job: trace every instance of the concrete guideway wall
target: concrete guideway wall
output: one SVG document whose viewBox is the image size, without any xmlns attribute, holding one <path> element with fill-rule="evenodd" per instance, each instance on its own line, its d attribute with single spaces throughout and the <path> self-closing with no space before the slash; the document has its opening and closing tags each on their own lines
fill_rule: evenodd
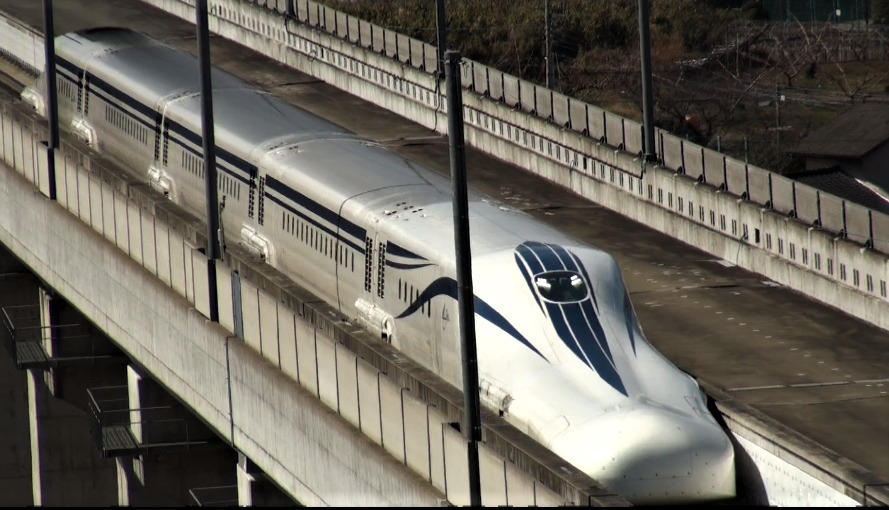
<svg viewBox="0 0 889 510">
<path fill-rule="evenodd" d="M 0 58 L 4 58 L 15 63 L 35 76 L 43 71 L 45 67 L 45 58 L 42 34 L 36 33 L 12 18 L 2 16 L 0 20 Z"/>
<path fill-rule="evenodd" d="M 870 472 L 828 450 L 815 446 L 806 438 L 757 410 L 752 409 L 711 385 L 703 382 L 704 389 L 713 396 L 728 428 L 733 431 L 743 431 L 743 435 L 735 432 L 736 448 L 743 449 L 744 455 L 736 456 L 738 480 L 758 480 L 769 506 L 828 507 L 883 506 L 889 502 L 889 487 Z"/>
<path fill-rule="evenodd" d="M 465 59 L 462 71 L 466 141 L 472 146 L 573 190 L 594 201 L 706 251 L 880 327 L 889 330 L 889 221 L 887 216 L 683 140 L 659 129 L 656 134 L 660 164 L 643 164 L 640 158 L 642 140 L 640 124 Z M 240 0 L 211 0 L 210 30 L 443 134 L 447 125 L 443 83 L 434 75 L 434 48 L 308 0 L 293 0 L 293 16 L 285 16 L 287 1 L 253 3 Z M 194 21 L 194 0 L 142 0 L 187 20 Z M 705 211 L 688 214 L 687 203 Z"/>
<path fill-rule="evenodd" d="M 32 160 L 23 157 L 15 175 L 4 165 L 0 182 L 0 241 L 117 343 L 121 348 L 204 419 L 218 433 L 246 455 L 263 459 L 262 465 L 290 495 L 305 504 L 338 505 L 353 503 L 360 494 L 364 505 L 439 505 L 443 495 L 428 484 L 417 483 L 417 477 L 379 449 L 355 448 L 355 431 L 314 397 L 290 381 L 268 385 L 274 374 L 262 356 L 201 314 L 206 308 L 206 290 L 206 259 L 173 228 L 151 220 L 149 230 L 142 230 L 145 210 L 118 190 L 115 183 L 73 188 L 69 184 L 86 181 L 67 177 L 85 175 L 89 183 L 98 176 L 61 155 L 57 160 L 59 195 L 69 199 L 55 204 L 28 182 L 34 177 L 41 184 L 46 182 L 46 161 L 38 156 Z M 149 254 L 149 243 L 129 244 L 129 239 L 164 239 L 170 278 L 166 282 L 134 258 L 136 253 Z M 3 111 L 3 137 L 21 140 L 16 152 L 44 153 L 38 137 L 32 137 L 29 123 L 11 119 L 9 110 Z M 79 206 L 81 197 L 113 206 L 102 211 L 117 228 L 95 233 Z M 352 492 L 343 490 L 343 483 L 309 486 L 300 481 L 315 478 L 346 481 Z M 290 444 L 300 455 L 284 455 L 276 450 Z M 118 232 L 138 232 L 134 235 L 117 236 Z"/>
<path fill-rule="evenodd" d="M 89 150 L 64 142 L 56 157 L 57 203 L 49 201 L 44 121 L 4 103 L 0 107 L 0 163 L 16 170 L 5 170 L 0 186 L 0 240 L 111 338 L 141 366 L 204 419 L 223 438 L 258 465 L 296 500 L 310 505 L 423 506 L 469 503 L 466 440 L 451 424 L 461 420 L 459 410 L 439 396 L 443 406 L 433 406 L 414 396 L 430 387 L 394 379 L 376 367 L 388 362 L 373 354 L 360 357 L 346 346 L 346 335 L 361 333 L 347 323 L 335 323 L 331 309 L 309 296 L 273 291 L 268 279 L 250 280 L 251 260 L 234 248 L 226 264 L 217 264 L 220 324 L 210 323 L 206 258 L 198 247 L 205 244 L 198 220 L 177 218 L 179 211 L 142 184 L 110 173 Z M 578 472 L 570 480 L 545 469 L 531 477 L 492 449 L 509 441 L 502 432 L 486 431 L 492 446 L 480 444 L 485 504 L 552 506 L 566 504 L 626 503 Z M 461 400 L 459 395 L 450 395 L 450 402 Z"/>
</svg>

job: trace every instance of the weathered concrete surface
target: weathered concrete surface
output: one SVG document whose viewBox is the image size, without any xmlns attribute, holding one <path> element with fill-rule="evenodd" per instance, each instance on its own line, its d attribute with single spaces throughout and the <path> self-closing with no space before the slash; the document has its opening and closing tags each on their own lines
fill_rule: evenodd
<svg viewBox="0 0 889 510">
<path fill-rule="evenodd" d="M 0 350 L 0 506 L 26 506 L 33 505 L 31 486 L 31 468 L 26 373 L 17 369 L 12 359 L 5 350 Z M 4 247 L 0 244 L 0 307 L 28 305 L 36 306 L 38 297 L 38 280 Z"/>
<path fill-rule="evenodd" d="M 428 484 L 420 483 L 404 465 L 396 462 L 379 447 L 354 448 L 364 437 L 287 377 L 271 375 L 262 356 L 240 342 L 228 343 L 228 333 L 216 324 L 207 321 L 175 293 L 82 222 L 38 192 L 15 173 L 5 168 L 0 183 L 0 240 L 49 285 L 80 310 L 163 385 L 184 398 L 219 433 L 252 458 L 263 457 L 262 466 L 273 466 L 273 476 L 299 501 L 314 505 L 343 504 L 359 499 L 363 505 L 438 505 L 443 497 Z M 285 463 L 277 463 L 273 445 L 280 444 L 280 426 L 301 438 L 298 445 L 286 442 L 293 451 Z M 308 473 L 336 482 L 316 493 L 298 481 Z M 326 437 L 298 432 L 306 427 L 330 431 Z M 282 416 L 286 421 L 267 421 L 250 425 L 259 416 Z M 253 409 L 250 413 L 232 416 L 230 410 Z M 268 399 L 271 390 L 287 403 Z M 27 219 L 15 213 L 22 210 L 31 211 Z"/>
</svg>

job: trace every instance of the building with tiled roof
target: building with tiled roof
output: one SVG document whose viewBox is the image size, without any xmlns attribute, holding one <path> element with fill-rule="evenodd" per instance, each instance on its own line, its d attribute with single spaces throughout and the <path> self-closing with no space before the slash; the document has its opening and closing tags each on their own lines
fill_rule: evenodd
<svg viewBox="0 0 889 510">
<path fill-rule="evenodd" d="M 848 201 L 853 202 L 876 211 L 889 215 L 889 198 L 882 195 L 866 183 L 862 182 L 847 174 L 838 166 L 823 169 L 811 170 L 785 174 L 785 176 Z"/>
<path fill-rule="evenodd" d="M 789 177 L 845 199 L 889 214 L 889 103 L 858 103 L 831 122 L 810 134 L 797 145 L 786 152 L 805 160 L 805 170 L 786 175 Z"/>
</svg>

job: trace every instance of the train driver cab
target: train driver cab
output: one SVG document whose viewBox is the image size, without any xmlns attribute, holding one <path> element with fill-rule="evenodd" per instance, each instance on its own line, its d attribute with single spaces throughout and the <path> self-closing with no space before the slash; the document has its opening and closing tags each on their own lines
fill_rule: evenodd
<svg viewBox="0 0 889 510">
<path fill-rule="evenodd" d="M 538 274 L 534 276 L 534 283 L 537 291 L 544 300 L 556 303 L 572 303 L 582 301 L 588 297 L 588 288 L 582 277 L 578 273 L 571 271 L 552 271 Z"/>
</svg>

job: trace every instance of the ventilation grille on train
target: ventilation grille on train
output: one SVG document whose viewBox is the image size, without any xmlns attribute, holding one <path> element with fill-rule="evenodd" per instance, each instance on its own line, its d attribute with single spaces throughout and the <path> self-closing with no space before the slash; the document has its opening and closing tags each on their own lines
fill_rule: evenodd
<svg viewBox="0 0 889 510">
<path fill-rule="evenodd" d="M 426 216 L 423 213 L 424 209 L 422 207 L 418 207 L 406 201 L 402 201 L 395 204 L 394 207 L 386 209 L 383 213 L 388 216 L 401 215 L 408 217 L 407 215 L 419 215 Z"/>
</svg>

